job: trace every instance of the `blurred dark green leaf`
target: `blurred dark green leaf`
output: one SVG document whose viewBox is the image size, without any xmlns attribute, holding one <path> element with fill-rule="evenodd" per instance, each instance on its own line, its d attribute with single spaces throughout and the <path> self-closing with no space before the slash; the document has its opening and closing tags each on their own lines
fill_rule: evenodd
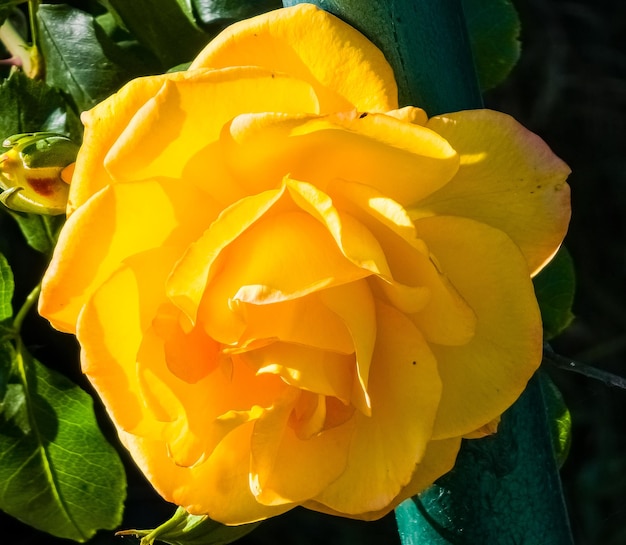
<svg viewBox="0 0 626 545">
<path fill-rule="evenodd" d="M 161 63 L 160 72 L 164 71 L 176 65 L 192 60 L 208 41 L 208 36 L 198 28 L 190 18 L 191 14 L 189 4 L 176 0 L 101 0 L 137 41 L 154 55 Z"/>
<path fill-rule="evenodd" d="M 113 529 L 120 524 L 125 493 L 125 476 L 123 467 L 115 450 L 104 439 L 95 420 L 91 397 L 64 377 L 42 365 L 23 350 L 15 350 L 10 342 L 2 345 L 5 354 L 10 353 L 14 371 L 9 377 L 5 395 L 0 407 L 0 509 L 36 528 L 56 536 L 83 542 L 92 537 L 98 529 Z"/>
<path fill-rule="evenodd" d="M 260 523 L 255 523 L 236 526 L 226 526 L 212 520 L 205 516 L 192 515 L 187 512 L 180 506 L 170 520 L 154 530 L 129 530 L 118 532 L 118 535 L 131 535 L 142 538 L 141 545 L 152 545 L 156 540 L 171 545 L 224 545 L 235 541 L 255 529 Z"/>
<path fill-rule="evenodd" d="M 191 0 L 194 9 L 202 24 L 206 25 L 219 24 L 223 24 L 247 18 L 275 9 L 282 7 L 282 2 L 275 0 Z"/>
<path fill-rule="evenodd" d="M 545 340 L 549 340 L 553 338 L 569 326 L 574 317 L 572 308 L 575 291 L 575 274 L 572 259 L 565 247 L 561 247 L 557 254 L 546 268 L 538 275 L 533 280 L 535 290 L 542 316 Z"/>
<path fill-rule="evenodd" d="M 516 11 L 510 0 L 462 0 L 463 8 L 465 13 L 475 65 L 482 91 L 492 88 L 504 81 L 519 59 L 520 53 L 519 35 L 520 31 L 520 22 Z"/>
<path fill-rule="evenodd" d="M 6 19 L 11 13 L 17 5 L 26 1 L 27 0 L 0 0 L 0 25 L 2 25 Z"/>
<path fill-rule="evenodd" d="M 48 84 L 70 94 L 81 111 L 89 109 L 102 100 L 119 89 L 123 84 L 136 75 L 132 69 L 123 64 L 124 55 L 120 48 L 97 23 L 93 16 L 83 11 L 64 4 L 54 5 L 44 4 L 39 7 L 37 14 L 39 23 L 41 47 L 46 63 L 46 79 Z"/>
</svg>

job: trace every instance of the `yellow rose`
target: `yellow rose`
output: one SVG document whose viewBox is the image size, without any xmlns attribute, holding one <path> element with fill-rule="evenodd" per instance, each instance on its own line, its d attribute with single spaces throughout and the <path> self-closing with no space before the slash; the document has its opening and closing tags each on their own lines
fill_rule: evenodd
<svg viewBox="0 0 626 545">
<path fill-rule="evenodd" d="M 465 111 L 428 119 L 421 109 L 398 107 L 393 73 L 379 50 L 352 28 L 314 6 L 302 5 L 269 13 L 231 26 L 206 47 L 188 71 L 138 79 L 84 115 L 85 136 L 71 184 L 69 216 L 45 279 L 39 311 L 58 329 L 76 333 L 82 348 L 82 367 L 103 400 L 124 444 L 160 495 L 188 510 L 228 524 L 246 523 L 282 513 L 296 506 L 363 519 L 378 518 L 452 468 L 462 436 L 478 436 L 516 399 L 539 364 L 542 351 L 542 327 L 530 277 L 557 251 L 569 219 L 568 169 L 541 140 L 506 115 L 487 110 Z"/>
</svg>

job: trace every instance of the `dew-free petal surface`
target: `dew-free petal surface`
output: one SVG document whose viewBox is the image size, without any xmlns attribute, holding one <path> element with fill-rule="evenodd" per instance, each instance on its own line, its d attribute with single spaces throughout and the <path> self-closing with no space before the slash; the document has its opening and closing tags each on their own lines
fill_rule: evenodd
<svg viewBox="0 0 626 545">
<path fill-rule="evenodd" d="M 458 346 L 430 345 L 436 358 L 443 385 L 443 391 L 433 437 L 443 439 L 472 432 L 496 418 L 515 401 L 540 363 L 542 355 L 542 324 L 526 262 L 519 249 L 507 235 L 493 227 L 464 218 L 448 216 L 426 218 L 416 222 L 416 229 L 420 237 L 424 239 L 440 264 L 442 270 L 476 314 L 476 333 L 466 345 Z"/>
<path fill-rule="evenodd" d="M 381 302 L 377 302 L 377 340 L 369 380 L 369 391 L 372 407 L 371 416 L 355 413 L 356 424 L 345 471 L 319 495 L 312 499 L 336 511 L 350 515 L 385 509 L 411 480 L 415 467 L 423 458 L 430 439 L 441 388 L 435 359 L 419 332 L 409 319 L 397 310 Z"/>
<path fill-rule="evenodd" d="M 42 294 L 39 304 L 39 312 L 46 316 L 57 329 L 73 333 L 79 312 L 90 295 L 126 258 L 142 251 L 166 245 L 184 247 L 205 229 L 207 219 L 215 216 L 218 212 L 214 204 L 206 194 L 194 188 L 181 192 L 175 180 L 162 180 L 108 186 L 99 192 L 69 218 L 62 231 L 54 251 L 52 260 L 44 277 Z"/>
<path fill-rule="evenodd" d="M 362 111 L 385 111 L 397 108 L 397 88 L 392 70 L 381 52 L 359 32 L 327 12 L 311 5 L 303 4 L 274 11 L 233 24 L 211 41 L 192 63 L 190 68 L 219 68 L 227 66 L 247 65 L 260 66 L 289 74 L 312 84 L 320 100 L 322 111 L 339 111 L 349 109 L 352 104 Z"/>
<path fill-rule="evenodd" d="M 522 250 L 528 262 L 531 273 L 535 274 L 553 256 L 564 237 L 570 217 L 569 187 L 565 182 L 570 171 L 567 165 L 552 153 L 543 140 L 523 127 L 508 115 L 489 110 L 470 110 L 434 117 L 426 125 L 446 138 L 460 155 L 461 166 L 454 179 L 437 192 L 415 205 L 412 215 L 416 218 L 426 215 L 456 215 L 470 218 L 486 223 L 507 233 Z"/>
</svg>

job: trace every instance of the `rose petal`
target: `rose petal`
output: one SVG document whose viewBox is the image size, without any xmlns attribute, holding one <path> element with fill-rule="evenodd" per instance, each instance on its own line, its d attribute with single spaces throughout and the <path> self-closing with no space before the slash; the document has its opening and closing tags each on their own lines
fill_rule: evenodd
<svg viewBox="0 0 626 545">
<path fill-rule="evenodd" d="M 269 304 L 245 304 L 241 310 L 245 321 L 246 327 L 239 339 L 239 345 L 245 345 L 260 339 L 267 339 L 276 340 L 342 354 L 354 354 L 354 346 L 349 330 L 338 316 L 322 303 L 318 294 L 312 294 L 302 298 Z M 341 298 L 341 292 L 336 295 Z"/>
<path fill-rule="evenodd" d="M 166 447 L 163 443 L 121 432 L 120 439 L 140 466 L 147 478 L 165 500 L 181 506 L 193 514 L 208 514 L 211 519 L 225 524 L 236 525 L 257 521 L 284 513 L 296 505 L 290 504 L 269 506 L 259 503 L 249 489 L 249 480 L 250 444 L 252 429 L 252 423 L 246 426 L 241 426 L 226 436 L 207 461 L 190 468 L 178 467 L 169 456 Z"/>
<path fill-rule="evenodd" d="M 296 299 L 326 287 L 343 284 L 367 276 L 369 272 L 354 265 L 344 257 L 326 229 L 316 220 L 303 212 L 293 211 L 264 217 L 237 238 L 223 254 L 224 267 L 207 285 L 204 299 L 199 312 L 199 317 L 210 334 L 225 344 L 237 343 L 243 333 L 240 329 L 245 321 L 245 310 L 236 303 L 268 304 Z M 221 337 L 231 331 L 231 336 Z M 234 314 L 229 320 L 228 314 Z"/>
<path fill-rule="evenodd" d="M 177 249 L 163 246 L 138 255 L 117 270 L 104 282 L 88 301 L 80 315 L 77 327 L 77 336 L 81 346 L 81 357 L 82 369 L 99 393 L 109 413 L 119 427 L 131 432 L 160 434 L 160 425 L 156 429 L 146 423 L 151 419 L 146 407 L 136 395 L 140 389 L 136 372 L 136 362 L 144 331 L 149 327 L 152 319 L 163 299 L 162 285 L 177 257 Z M 124 300 L 124 312 L 120 312 L 120 302 Z M 141 274 L 148 269 L 150 274 Z"/>
<path fill-rule="evenodd" d="M 450 180 L 458 170 L 458 156 L 448 142 L 430 129 L 381 114 L 358 115 L 355 110 L 347 113 L 322 117 L 290 116 L 275 114 L 245 114 L 234 119 L 227 134 L 223 135 L 225 155 L 233 171 L 247 190 L 254 193 L 272 187 L 287 173 L 293 178 L 314 184 L 323 191 L 330 181 L 337 178 L 359 182 L 376 188 L 387 196 L 401 203 L 413 203 L 436 191 Z"/>
<path fill-rule="evenodd" d="M 316 113 L 319 109 L 316 97 L 307 83 L 262 69 L 248 66 L 205 72 L 201 77 L 193 77 L 193 72 L 187 72 L 189 79 L 166 79 L 159 90 L 136 113 L 111 147 L 104 160 L 105 167 L 114 180 L 138 180 L 159 176 L 180 177 L 189 158 L 218 138 L 224 124 L 237 115 L 246 112 L 279 111 L 289 113 L 303 112 Z M 225 181 L 213 180 L 217 185 Z M 210 164 L 207 174 L 211 175 Z"/>
<path fill-rule="evenodd" d="M 284 72 L 308 82 L 315 88 L 322 111 L 339 111 L 349 109 L 352 105 L 363 111 L 387 111 L 397 107 L 397 88 L 392 70 L 380 50 L 356 30 L 332 15 L 314 6 L 304 4 L 264 14 L 233 24 L 211 41 L 192 63 L 191 68 L 220 68 L 228 66 L 247 65 L 262 66 L 278 72 Z"/>
<path fill-rule="evenodd" d="M 369 521 L 376 520 L 384 516 L 405 500 L 424 490 L 439 478 L 453 468 L 461 442 L 460 438 L 451 439 L 429 442 L 423 458 L 417 466 L 411 480 L 388 506 L 380 510 L 347 515 L 332 509 L 316 501 L 304 502 L 304 507 L 332 515 L 347 517 Z"/>
<path fill-rule="evenodd" d="M 294 399 L 285 400 L 266 412 L 255 424 L 252 440 L 251 486 L 258 501 L 267 505 L 301 502 L 317 495 L 343 472 L 345 467 L 354 424 L 352 419 L 339 426 L 324 430 L 312 436 L 304 438 L 299 437 L 292 423 L 294 416 L 294 404 L 303 397 L 314 398 L 311 394 L 301 393 Z M 324 418 L 326 406 L 324 396 L 315 396 L 318 406 L 323 407 L 322 418 Z"/>
<path fill-rule="evenodd" d="M 172 273 L 167 284 L 167 293 L 170 300 L 184 312 L 192 321 L 196 320 L 197 312 L 206 287 L 209 282 L 218 269 L 217 260 L 221 252 L 252 225 L 265 215 L 275 204 L 279 202 L 285 189 L 268 191 L 244 198 L 222 211 L 220 215 L 198 239 L 187 248 L 184 255 Z"/>
<path fill-rule="evenodd" d="M 488 110 L 473 110 L 432 118 L 427 125 L 448 140 L 461 156 L 461 167 L 453 180 L 440 190 L 416 205 L 412 213 L 414 218 L 430 215 L 458 215 L 486 223 L 507 233 L 522 250 L 534 275 L 554 254 L 564 237 L 570 217 L 569 188 L 565 180 L 570 171 L 566 164 L 556 157 L 541 139 L 504 114 Z"/>
<path fill-rule="evenodd" d="M 369 382 L 369 390 L 372 406 L 371 416 L 355 413 L 355 430 L 345 471 L 313 500 L 349 516 L 385 509 L 411 480 L 416 466 L 423 458 L 430 439 L 441 390 L 436 361 L 418 330 L 405 315 L 377 300 L 377 340 Z"/>
<path fill-rule="evenodd" d="M 90 295 L 119 265 L 126 258 L 136 253 L 166 245 L 183 247 L 199 235 L 218 210 L 207 195 L 194 188 L 182 190 L 178 182 L 165 180 L 161 182 L 152 181 L 109 186 L 101 191 L 70 217 L 61 233 L 50 265 L 44 277 L 42 294 L 39 305 L 39 313 L 46 316 L 58 330 L 73 332 L 81 308 Z"/>
<path fill-rule="evenodd" d="M 352 389 L 351 403 L 358 410 L 367 415 L 371 415 L 371 401 L 368 392 L 369 375 L 376 339 L 376 315 L 374 301 L 367 280 L 359 280 L 342 286 L 325 289 L 319 293 L 320 300 L 341 319 L 350 333 L 354 348 L 356 369 Z"/>
<path fill-rule="evenodd" d="M 380 280 L 377 284 L 390 302 L 400 310 L 410 315 L 428 341 L 442 344 L 463 345 L 474 335 L 475 317 L 472 310 L 445 276 L 439 271 L 427 246 L 419 237 L 412 222 L 403 208 L 395 202 L 377 191 L 365 185 L 336 180 L 328 190 L 338 208 L 357 218 L 372 234 L 383 250 L 390 269 L 388 274 L 379 274 Z"/>
<path fill-rule="evenodd" d="M 518 247 L 501 231 L 469 219 L 449 216 L 425 218 L 416 222 L 416 229 L 436 257 L 442 269 L 473 310 L 477 318 L 475 336 L 465 346 L 446 346 L 431 344 L 431 348 L 437 359 L 443 386 L 443 392 L 433 438 L 446 438 L 467 434 L 495 419 L 515 401 L 540 363 L 542 355 L 542 323 L 526 263 Z"/>
<path fill-rule="evenodd" d="M 241 359 L 255 369 L 258 375 L 268 374 L 280 376 L 287 384 L 307 391 L 328 396 L 336 397 L 346 404 L 350 402 L 354 380 L 355 364 L 353 355 L 339 354 L 309 347 L 281 342 L 277 342 L 267 346 L 240 354 Z"/>
</svg>

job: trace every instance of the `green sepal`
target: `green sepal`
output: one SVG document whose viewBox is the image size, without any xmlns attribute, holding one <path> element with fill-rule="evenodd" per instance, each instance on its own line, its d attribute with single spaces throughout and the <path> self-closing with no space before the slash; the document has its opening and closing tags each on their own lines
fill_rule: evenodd
<svg viewBox="0 0 626 545">
<path fill-rule="evenodd" d="M 146 530 L 125 530 L 116 533 L 120 536 L 134 536 L 141 539 L 140 545 L 152 545 L 156 540 L 171 545 L 224 545 L 236 541 L 256 528 L 260 523 L 254 523 L 236 526 L 227 526 L 212 520 L 206 516 L 189 514 L 180 506 L 171 518 L 156 529 Z"/>
<path fill-rule="evenodd" d="M 79 147 L 64 135 L 46 132 L 39 132 L 13 135 L 2 142 L 3 146 L 10 149 L 0 156 L 0 187 L 3 191 L 0 195 L 0 201 L 10 209 L 22 212 L 49 215 L 65 214 L 70 186 L 61 178 L 61 171 L 75 160 Z"/>
</svg>

